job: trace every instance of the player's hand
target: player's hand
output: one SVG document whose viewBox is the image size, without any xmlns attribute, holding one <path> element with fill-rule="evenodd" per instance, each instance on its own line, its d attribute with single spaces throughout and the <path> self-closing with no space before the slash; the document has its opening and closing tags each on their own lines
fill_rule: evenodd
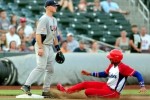
<svg viewBox="0 0 150 100">
<path fill-rule="evenodd" d="M 141 52 L 141 49 L 137 49 L 138 52 Z"/>
<path fill-rule="evenodd" d="M 44 52 L 43 48 L 39 48 L 38 50 L 38 54 L 39 56 L 43 56 Z"/>
<path fill-rule="evenodd" d="M 82 69 L 81 74 L 84 75 L 90 76 L 91 74 L 91 73 L 84 70 L 83 71 Z"/>
<path fill-rule="evenodd" d="M 139 93 L 146 93 L 147 91 L 145 87 L 141 87 L 139 91 Z"/>
</svg>

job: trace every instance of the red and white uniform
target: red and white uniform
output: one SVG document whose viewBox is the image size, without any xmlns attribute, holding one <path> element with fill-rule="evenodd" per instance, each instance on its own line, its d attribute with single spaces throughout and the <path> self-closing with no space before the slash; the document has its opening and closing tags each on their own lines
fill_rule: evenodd
<svg viewBox="0 0 150 100">
<path fill-rule="evenodd" d="M 132 76 L 134 74 L 135 70 L 129 67 L 129 66 L 122 63 L 121 63 L 117 66 L 115 66 L 112 64 L 111 63 L 105 71 L 106 74 L 108 74 L 108 80 L 106 84 L 106 82 L 90 81 L 86 81 L 75 85 L 67 89 L 67 92 L 70 93 L 71 93 L 85 89 L 85 93 L 88 97 L 91 96 L 96 96 L 106 98 L 118 98 L 120 97 L 120 93 L 124 86 L 128 76 Z"/>
<path fill-rule="evenodd" d="M 110 65 L 106 70 L 105 72 L 108 74 L 108 79 L 107 84 L 111 89 L 115 90 L 120 93 L 124 86 L 127 79 L 127 76 L 132 76 L 135 70 L 130 67 L 129 66 L 122 63 L 119 64 L 119 65 L 115 67 L 113 64 L 110 64 Z"/>
</svg>

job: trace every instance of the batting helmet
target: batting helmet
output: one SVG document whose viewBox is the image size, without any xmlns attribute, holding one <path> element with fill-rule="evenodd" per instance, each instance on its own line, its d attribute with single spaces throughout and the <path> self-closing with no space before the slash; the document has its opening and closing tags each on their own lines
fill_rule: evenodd
<svg viewBox="0 0 150 100">
<path fill-rule="evenodd" d="M 121 61 L 123 59 L 123 55 L 121 50 L 116 49 L 112 49 L 114 50 L 111 50 L 109 54 L 108 53 L 107 58 L 112 60 L 112 62 L 116 63 Z"/>
<path fill-rule="evenodd" d="M 65 60 L 65 58 L 62 52 L 58 52 L 56 55 L 55 59 L 57 63 L 62 64 Z"/>
</svg>

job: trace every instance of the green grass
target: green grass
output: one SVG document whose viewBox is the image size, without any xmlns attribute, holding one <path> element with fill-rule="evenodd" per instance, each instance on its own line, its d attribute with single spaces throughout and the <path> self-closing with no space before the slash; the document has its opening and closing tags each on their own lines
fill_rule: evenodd
<svg viewBox="0 0 150 100">
<path fill-rule="evenodd" d="M 24 93 L 20 90 L 0 90 L 0 96 L 14 96 L 19 95 Z M 34 94 L 38 94 L 41 95 L 41 90 L 32 90 L 31 92 Z"/>
<path fill-rule="evenodd" d="M 146 94 L 142 94 L 138 93 L 140 91 L 137 89 L 135 90 L 123 90 L 121 98 L 118 100 L 143 100 L 141 99 L 146 100 L 150 100 L 150 90 L 148 90 Z M 71 94 L 64 94 L 55 89 L 52 89 L 53 92 L 59 95 L 58 98 L 58 99 L 50 99 L 53 100 L 61 100 L 59 99 L 63 100 L 81 100 L 79 99 L 86 100 L 107 100 L 109 99 L 93 98 L 88 98 L 84 95 L 84 91 L 82 91 L 78 93 L 74 93 L 70 95 Z M 19 95 L 24 93 L 20 90 L 0 90 L 0 100 L 51 100 L 49 99 L 34 99 L 24 98 L 26 99 L 15 98 L 16 95 Z M 42 90 L 32 90 L 31 92 L 34 94 L 42 95 L 41 94 Z M 115 100 L 114 98 L 113 100 Z"/>
<path fill-rule="evenodd" d="M 138 89 L 132 89 L 134 90 L 129 89 L 131 90 L 124 90 L 122 91 L 122 95 L 150 95 L 150 90 L 148 90 L 145 94 L 141 93 L 140 94 Z"/>
</svg>

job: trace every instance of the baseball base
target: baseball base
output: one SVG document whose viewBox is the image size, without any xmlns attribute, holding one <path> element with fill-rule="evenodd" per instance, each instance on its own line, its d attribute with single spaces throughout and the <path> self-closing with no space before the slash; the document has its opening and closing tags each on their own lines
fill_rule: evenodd
<svg viewBox="0 0 150 100">
<path fill-rule="evenodd" d="M 45 98 L 43 96 L 39 95 L 33 94 L 30 96 L 26 94 L 21 94 L 23 95 L 17 95 L 16 98 Z"/>
</svg>

